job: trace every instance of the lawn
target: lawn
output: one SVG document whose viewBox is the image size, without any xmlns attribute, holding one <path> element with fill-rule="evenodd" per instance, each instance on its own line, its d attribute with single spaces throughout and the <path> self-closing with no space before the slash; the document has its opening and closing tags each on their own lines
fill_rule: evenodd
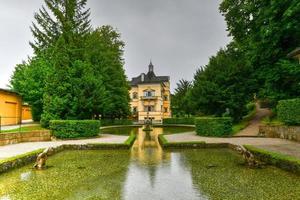
<svg viewBox="0 0 300 200">
<path fill-rule="evenodd" d="M 32 131 L 41 130 L 45 130 L 47 129 L 43 128 L 39 125 L 33 125 L 31 126 L 25 126 L 18 128 L 7 130 L 1 130 L 0 134 L 1 133 L 8 133 L 23 132 Z"/>
</svg>

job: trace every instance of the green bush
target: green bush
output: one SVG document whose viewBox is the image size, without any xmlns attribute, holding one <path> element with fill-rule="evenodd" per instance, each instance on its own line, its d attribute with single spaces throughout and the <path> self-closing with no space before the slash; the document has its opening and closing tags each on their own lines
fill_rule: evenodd
<svg viewBox="0 0 300 200">
<path fill-rule="evenodd" d="M 40 123 L 43 128 L 49 128 L 50 122 L 52 120 L 59 119 L 58 117 L 49 113 L 43 113 L 41 116 L 41 118 Z"/>
<path fill-rule="evenodd" d="M 123 125 L 132 125 L 133 123 L 133 121 L 128 119 L 101 119 L 101 126 L 108 126 Z"/>
<path fill-rule="evenodd" d="M 100 132 L 100 121 L 94 120 L 51 120 L 50 123 L 50 130 L 52 130 L 52 133 L 55 137 L 64 139 L 69 138 L 81 138 L 97 136 Z"/>
<path fill-rule="evenodd" d="M 195 124 L 194 120 L 195 122 L 195 118 L 194 117 L 191 117 L 187 118 L 169 118 L 163 119 L 163 124 L 182 124 L 189 125 L 193 125 Z"/>
<path fill-rule="evenodd" d="M 277 113 L 278 119 L 285 123 L 285 124 L 292 125 L 300 125 L 300 98 L 298 98 L 296 99 L 282 100 L 278 102 L 277 109 Z"/>
<path fill-rule="evenodd" d="M 195 119 L 196 131 L 198 135 L 205 136 L 213 136 L 217 137 L 228 136 L 232 134 L 232 119 L 229 117 L 200 117 Z"/>
<path fill-rule="evenodd" d="M 249 113 L 256 109 L 256 104 L 253 102 L 251 102 L 246 105 L 246 106 L 248 113 Z"/>
</svg>

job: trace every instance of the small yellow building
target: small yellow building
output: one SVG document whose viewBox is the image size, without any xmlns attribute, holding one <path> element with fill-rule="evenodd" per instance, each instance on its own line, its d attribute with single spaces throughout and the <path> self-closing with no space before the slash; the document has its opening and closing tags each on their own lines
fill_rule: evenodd
<svg viewBox="0 0 300 200">
<path fill-rule="evenodd" d="M 130 103 L 133 115 L 133 118 L 137 120 L 142 123 L 149 117 L 153 123 L 158 123 L 162 122 L 162 119 L 171 117 L 170 102 L 170 80 L 169 76 L 156 76 L 154 72 L 154 65 L 150 61 L 148 73 L 143 73 L 137 77 L 133 78 L 130 83 L 131 87 L 130 92 L 131 101 Z"/>
<path fill-rule="evenodd" d="M 29 105 L 25 104 L 23 104 L 22 107 L 22 120 L 30 120 L 32 119 L 31 108 Z"/>
<path fill-rule="evenodd" d="M 14 92 L 8 90 L 2 89 L 0 89 L 0 111 L 1 125 L 13 125 L 21 123 L 22 109 L 22 100 L 21 96 Z"/>
</svg>

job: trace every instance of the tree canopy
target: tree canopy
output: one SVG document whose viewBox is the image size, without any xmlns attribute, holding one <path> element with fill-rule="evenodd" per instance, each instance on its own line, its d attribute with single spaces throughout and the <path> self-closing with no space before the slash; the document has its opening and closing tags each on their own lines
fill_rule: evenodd
<svg viewBox="0 0 300 200">
<path fill-rule="evenodd" d="M 130 114 L 129 103 L 128 85 L 123 67 L 123 54 L 124 42 L 120 39 L 120 35 L 115 29 L 110 26 L 103 26 L 94 30 L 91 27 L 89 17 L 90 13 L 89 9 L 85 9 L 86 0 L 44 0 L 47 8 L 43 7 L 39 11 L 35 16 L 35 22 L 31 27 L 35 40 L 30 43 L 35 52 L 34 56 L 27 61 L 17 66 L 11 80 L 11 84 L 14 90 L 20 93 L 31 106 L 36 120 L 41 119 L 42 125 L 47 126 L 50 119 L 87 119 L 103 117 L 108 118 L 119 118 L 126 117 Z"/>
<path fill-rule="evenodd" d="M 192 85 L 191 84 L 189 81 L 182 79 L 177 83 L 177 87 L 175 88 L 175 92 L 173 96 L 172 95 L 171 106 L 173 115 L 180 116 L 188 115 L 192 114 L 192 112 L 190 108 L 189 101 L 187 98 L 187 94 L 191 88 Z"/>
<path fill-rule="evenodd" d="M 257 91 L 260 98 L 268 99 L 275 103 L 280 99 L 295 97 L 300 96 L 300 91 L 293 89 L 299 85 L 299 68 L 293 67 L 294 63 L 287 58 L 287 54 L 300 45 L 300 25 L 299 21 L 300 13 L 300 2 L 296 0 L 284 0 L 280 1 L 268 0 L 247 1 L 243 0 L 224 0 L 220 6 L 220 11 L 225 17 L 229 33 L 237 44 L 239 49 L 244 52 L 245 58 L 254 69 L 253 76 L 257 81 Z M 283 81 L 284 85 L 278 84 L 279 79 Z M 286 82 L 292 83 L 289 86 Z M 288 80 L 295 79 L 290 82 Z"/>
<path fill-rule="evenodd" d="M 287 54 L 300 45 L 300 2 L 296 0 L 284 0 L 280 1 L 270 0 L 257 0 L 253 1 L 245 0 L 223 0 L 220 6 L 220 11 L 225 18 L 229 35 L 234 39 L 226 48 L 219 50 L 215 56 L 211 57 L 208 64 L 199 68 L 196 73 L 191 87 L 184 97 L 174 96 L 173 101 L 177 102 L 185 98 L 194 114 L 221 115 L 229 109 L 230 114 L 236 121 L 240 120 L 246 111 L 246 104 L 253 99 L 253 95 L 256 93 L 258 98 L 271 101 L 271 107 L 276 105 L 278 100 L 299 97 L 300 95 L 300 68 L 296 60 L 287 57 Z M 184 111 L 183 106 L 180 110 Z"/>
</svg>

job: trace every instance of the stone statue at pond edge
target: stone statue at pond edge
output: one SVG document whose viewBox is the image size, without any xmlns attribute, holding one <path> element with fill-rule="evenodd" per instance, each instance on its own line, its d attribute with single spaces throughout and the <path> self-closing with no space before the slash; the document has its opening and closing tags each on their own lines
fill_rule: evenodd
<svg viewBox="0 0 300 200">
<path fill-rule="evenodd" d="M 244 147 L 239 145 L 238 147 L 237 145 L 235 149 L 241 154 L 242 154 L 243 157 L 249 167 L 260 167 L 264 164 L 256 159 L 255 158 L 253 154 Z"/>
<path fill-rule="evenodd" d="M 46 161 L 49 155 L 51 155 L 54 151 L 55 150 L 51 147 L 50 147 L 46 149 L 41 153 L 37 156 L 36 162 L 34 166 L 34 168 L 40 170 L 44 169 L 46 165 Z"/>
</svg>

